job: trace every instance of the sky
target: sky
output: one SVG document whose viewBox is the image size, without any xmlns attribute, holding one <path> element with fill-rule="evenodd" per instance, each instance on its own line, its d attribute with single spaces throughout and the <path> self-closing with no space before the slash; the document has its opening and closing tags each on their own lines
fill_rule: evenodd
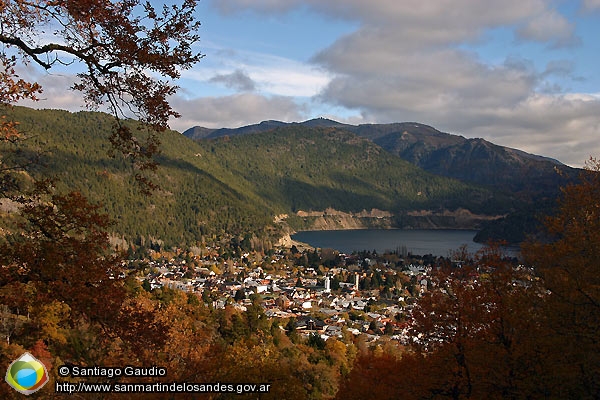
<svg viewBox="0 0 600 400">
<path fill-rule="evenodd" d="M 354 124 L 368 123 L 419 122 L 443 131 L 471 138 L 480 137 L 495 143 L 554 158 L 566 164 L 580 167 L 591 157 L 600 156 L 600 0 L 563 1 L 555 0 L 438 0 L 201 0 L 198 6 L 197 17 L 202 23 L 197 50 L 205 56 L 193 69 L 185 71 L 177 83 L 182 89 L 169 100 L 182 117 L 171 122 L 171 127 L 181 132 L 196 125 L 212 128 L 245 126 L 265 120 L 298 121 L 321 117 Z M 81 106 L 74 94 L 63 91 L 70 77 L 67 73 L 39 76 L 47 94 L 37 107 L 74 109 Z"/>
</svg>

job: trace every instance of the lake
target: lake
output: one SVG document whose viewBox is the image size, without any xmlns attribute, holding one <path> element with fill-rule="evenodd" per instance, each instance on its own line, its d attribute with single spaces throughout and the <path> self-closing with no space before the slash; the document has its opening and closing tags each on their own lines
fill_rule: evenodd
<svg viewBox="0 0 600 400">
<path fill-rule="evenodd" d="M 408 252 L 417 255 L 431 254 L 435 256 L 447 256 L 461 246 L 466 245 L 469 252 L 474 253 L 483 246 L 472 241 L 477 231 L 469 230 L 403 230 L 399 229 L 381 230 L 366 229 L 364 230 L 309 231 L 299 232 L 293 235 L 292 239 L 320 248 L 332 248 L 344 253 L 350 254 L 354 251 L 369 250 L 375 250 L 379 253 L 397 249 L 401 251 L 405 247 Z"/>
</svg>

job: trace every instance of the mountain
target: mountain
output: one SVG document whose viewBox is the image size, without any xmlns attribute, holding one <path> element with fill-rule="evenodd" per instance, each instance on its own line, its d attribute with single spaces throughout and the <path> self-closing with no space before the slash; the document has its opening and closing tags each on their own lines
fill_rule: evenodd
<svg viewBox="0 0 600 400">
<path fill-rule="evenodd" d="M 271 120 L 261 122 L 258 124 L 250 125 L 237 128 L 225 128 L 213 129 L 197 126 L 190 128 L 183 132 L 184 136 L 188 137 L 195 140 L 206 139 L 211 139 L 228 136 L 237 136 L 265 132 L 276 128 L 292 126 L 301 126 L 311 128 L 338 128 L 345 129 L 352 131 L 353 126 L 337 122 L 329 119 L 321 118 L 317 118 L 300 123 L 289 123 Z"/>
<path fill-rule="evenodd" d="M 276 121 L 263 121 L 261 123 L 233 129 L 227 128 L 214 129 L 199 127 L 194 127 L 189 129 L 184 132 L 184 136 L 197 140 L 198 139 L 208 139 L 227 136 L 233 136 L 257 133 L 267 131 L 278 127 L 287 126 L 287 123 Z"/>
<path fill-rule="evenodd" d="M 481 241 L 493 239 L 517 243 L 523 241 L 527 234 L 535 232 L 538 227 L 540 216 L 553 213 L 556 198 L 560 193 L 560 188 L 577 180 L 580 171 L 565 165 L 553 159 L 498 145 L 480 138 L 470 138 L 442 132 L 430 126 L 413 122 L 378 124 L 349 125 L 322 118 L 296 123 L 269 121 L 236 129 L 214 129 L 204 138 L 235 137 L 268 132 L 276 128 L 293 127 L 298 129 L 321 128 L 331 128 L 352 133 L 377 145 L 388 153 L 396 156 L 432 174 L 455 179 L 463 183 L 489 189 L 503 206 L 497 209 L 497 214 L 505 213 L 505 217 L 482 223 L 477 239 Z M 183 133 L 189 137 L 200 128 L 193 128 Z M 401 225 L 411 224 L 405 220 Z M 506 202 L 513 202 L 509 208 Z"/>
<path fill-rule="evenodd" d="M 336 128 L 310 128 L 295 124 L 250 135 L 229 136 L 200 142 L 225 164 L 229 172 L 256 185 L 262 197 L 269 199 L 287 212 L 324 210 L 330 208 L 347 212 L 359 213 L 363 210 L 377 209 L 390 211 L 394 213 L 427 209 L 455 209 L 463 207 L 478 213 L 488 213 L 502 206 L 491 191 L 428 173 L 385 151 L 375 144 L 348 131 Z"/>
<path fill-rule="evenodd" d="M 29 139 L 21 143 L 14 155 L 33 160 L 39 152 L 39 159 L 29 173 L 37 178 L 48 177 L 55 178 L 59 191 L 78 190 L 92 201 L 100 204 L 116 223 L 113 228 L 116 236 L 123 236 L 129 241 L 140 242 L 161 241 L 174 245 L 201 241 L 203 237 L 224 234 L 261 234 L 272 221 L 276 212 L 269 202 L 253 191 L 254 185 L 230 173 L 220 160 L 208 153 L 204 147 L 174 131 L 161 133 L 161 152 L 157 159 L 161 166 L 152 180 L 161 187 L 151 196 L 144 196 L 137 188 L 133 178 L 134 172 L 129 162 L 120 155 L 109 157 L 110 144 L 109 137 L 113 123 L 112 117 L 103 113 L 91 112 L 72 113 L 60 110 L 34 110 L 22 107 L 15 107 L 7 112 L 8 118 L 17 120 Z M 2 155 L 12 151 L 11 145 L 2 142 Z"/>
<path fill-rule="evenodd" d="M 282 126 L 331 127 L 346 130 L 369 140 L 391 153 L 433 174 L 454 178 L 464 182 L 472 183 L 515 194 L 531 201 L 554 198 L 558 195 L 560 187 L 575 179 L 579 171 L 553 159 L 494 144 L 481 138 L 466 138 L 462 136 L 442 132 L 430 126 L 413 122 L 382 124 L 372 124 L 350 125 L 323 118 L 318 118 L 299 123 L 287 123 L 275 121 L 268 121 L 235 129 L 216 129 L 201 137 L 198 133 L 206 128 L 195 127 L 184 132 L 185 135 L 194 139 L 244 135 L 267 131 Z"/>
<path fill-rule="evenodd" d="M 440 132 L 429 126 L 413 123 L 403 123 L 384 126 L 358 126 L 355 132 L 362 136 L 367 137 L 388 151 L 432 173 L 515 193 L 533 200 L 543 198 L 554 197 L 559 193 L 558 188 L 575 178 L 579 171 L 569 167 L 553 159 L 527 153 L 523 151 L 494 144 L 481 138 L 468 139 L 461 136 Z"/>
<path fill-rule="evenodd" d="M 108 158 L 112 118 L 106 114 L 90 112 L 73 113 L 57 110 L 35 110 L 16 106 L 9 114 L 31 138 L 20 145 L 19 154 L 27 158 L 42 149 L 40 163 L 29 172 L 36 177 L 51 176 L 57 179 L 59 190 L 78 190 L 95 202 L 102 203 L 105 211 L 115 219 L 114 234 L 138 242 L 159 240 L 173 245 L 198 242 L 204 237 L 218 235 L 279 235 L 287 229 L 302 229 L 314 227 L 403 227 L 474 228 L 486 221 L 515 211 L 515 201 L 510 195 L 429 173 L 386 151 L 376 144 L 347 130 L 345 125 L 323 119 L 304 124 L 265 123 L 243 130 L 254 134 L 230 134 L 211 139 L 192 140 L 176 132 L 168 131 L 161 136 L 160 166 L 153 180 L 161 189 L 148 198 L 136 190 L 131 167 L 123 157 Z M 205 130 L 206 137 L 215 133 Z"/>
</svg>

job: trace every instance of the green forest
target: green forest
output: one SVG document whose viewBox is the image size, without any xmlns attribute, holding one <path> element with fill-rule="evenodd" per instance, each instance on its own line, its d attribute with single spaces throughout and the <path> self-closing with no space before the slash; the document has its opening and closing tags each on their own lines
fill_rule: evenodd
<svg viewBox="0 0 600 400">
<path fill-rule="evenodd" d="M 414 210 L 452 210 L 463 208 L 479 214 L 502 215 L 514 210 L 520 203 L 508 194 L 500 193 L 428 173 L 386 152 L 376 145 L 349 132 L 325 128 L 287 127 L 272 131 L 251 135 L 195 142 L 176 132 L 166 131 L 161 137 L 160 153 L 154 158 L 160 166 L 155 173 L 148 173 L 148 179 L 159 188 L 146 197 L 134 180 L 135 168 L 124 156 L 112 148 L 109 139 L 114 122 L 109 115 L 96 112 L 70 112 L 58 110 L 38 110 L 16 107 L 7 113 L 8 118 L 16 120 L 29 139 L 19 144 L 1 143 L 6 155 L 21 163 L 33 164 L 20 179 L 53 178 L 58 191 L 78 190 L 92 202 L 101 204 L 102 210 L 113 217 L 112 234 L 131 243 L 152 240 L 171 245 L 193 245 L 215 235 L 244 235 L 248 233 L 272 241 L 280 234 L 281 227 L 273 224 L 273 218 L 280 214 L 288 214 L 291 228 L 302 228 L 306 222 L 294 217 L 296 211 L 320 211 L 329 208 L 347 212 L 377 209 L 391 211 L 399 225 L 405 213 Z M 129 126 L 143 139 L 145 131 L 137 130 L 135 121 L 128 121 Z"/>
<path fill-rule="evenodd" d="M 203 235 L 263 231 L 272 219 L 273 214 L 269 205 L 253 193 L 247 182 L 229 173 L 224 165 L 212 157 L 206 157 L 206 150 L 175 132 L 166 131 L 162 139 L 161 154 L 156 158 L 161 167 L 150 179 L 160 187 L 150 196 L 146 196 L 135 183 L 133 168 L 120 153 L 110 157 L 111 145 L 108 139 L 114 122 L 108 114 L 90 112 L 71 113 L 58 110 L 34 110 L 17 107 L 9 115 L 20 122 L 21 129 L 28 133 L 30 139 L 16 149 L 13 157 L 37 161 L 29 173 L 36 179 L 44 177 L 53 179 L 58 190 L 78 190 L 93 202 L 102 204 L 102 209 L 114 218 L 113 233 L 133 241 L 143 238 L 165 241 L 174 245 L 179 244 L 201 242 Z M 10 151 L 11 144 L 2 144 Z M 144 135 L 144 131 L 138 131 L 138 135 Z"/>
</svg>

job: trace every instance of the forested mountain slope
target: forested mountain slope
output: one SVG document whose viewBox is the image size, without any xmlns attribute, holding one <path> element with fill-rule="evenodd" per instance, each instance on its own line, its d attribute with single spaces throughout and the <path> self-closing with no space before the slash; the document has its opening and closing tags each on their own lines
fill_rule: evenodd
<svg viewBox="0 0 600 400">
<path fill-rule="evenodd" d="M 535 201 L 546 198 L 554 198 L 559 192 L 558 188 L 573 180 L 579 171 L 550 158 L 527 153 L 516 149 L 500 146 L 480 138 L 469 139 L 459 135 L 444 133 L 430 126 L 413 122 L 351 125 L 321 118 L 298 123 L 285 123 L 277 121 L 268 121 L 235 129 L 209 129 L 198 127 L 188 129 L 184 134 L 195 139 L 238 136 L 258 133 L 284 126 L 309 127 L 333 127 L 354 133 L 377 144 L 387 151 L 427 171 L 438 175 L 450 177 L 466 182 L 490 187 L 496 191 L 505 191 L 517 194 L 524 199 Z"/>
<path fill-rule="evenodd" d="M 168 131 L 162 137 L 161 153 L 156 160 L 161 164 L 153 180 L 161 188 L 149 197 L 145 196 L 135 187 L 132 168 L 120 154 L 113 158 L 107 156 L 111 148 L 108 138 L 112 125 L 111 117 L 101 113 L 91 112 L 72 113 L 58 110 L 35 110 L 18 107 L 11 111 L 10 118 L 20 121 L 21 128 L 30 138 L 15 156 L 31 160 L 39 150 L 42 156 L 30 173 L 37 177 L 48 176 L 55 178 L 60 189 L 79 190 L 95 202 L 100 202 L 115 221 L 114 232 L 128 239 L 139 240 L 152 238 L 170 243 L 195 243 L 205 235 L 231 234 L 236 235 L 279 233 L 272 221 L 276 215 L 288 214 L 287 223 L 296 229 L 310 227 L 310 219 L 297 217 L 297 211 L 314 212 L 333 210 L 348 213 L 376 210 L 386 211 L 386 227 L 420 226 L 419 218 L 434 226 L 462 228 L 461 222 L 447 217 L 435 219 L 431 216 L 465 211 L 484 216 L 505 215 L 520 208 L 522 201 L 506 193 L 476 186 L 429 173 L 384 150 L 373 142 L 352 133 L 333 121 L 315 120 L 314 127 L 274 124 L 276 128 L 248 135 L 225 136 L 196 142 L 176 132 Z"/>
<path fill-rule="evenodd" d="M 50 177 L 57 180 L 57 187 L 62 190 L 79 190 L 92 201 L 102 203 L 106 212 L 115 220 L 114 231 L 129 238 L 154 238 L 172 243 L 185 242 L 192 243 L 206 235 L 227 232 L 233 234 L 245 232 L 262 231 L 272 220 L 273 211 L 268 202 L 256 195 L 250 183 L 232 174 L 214 157 L 209 157 L 202 146 L 173 131 L 166 131 L 162 137 L 161 153 L 157 160 L 161 164 L 152 180 L 161 187 L 149 197 L 142 194 L 134 182 L 131 166 L 119 153 L 115 158 L 108 157 L 111 146 L 108 139 L 112 125 L 112 117 L 102 113 L 90 112 L 73 113 L 57 110 L 38 110 L 16 107 L 8 116 L 20 122 L 21 130 L 31 138 L 20 145 L 19 158 L 33 158 L 35 152 L 41 151 L 39 162 L 32 169 L 31 173 L 37 177 Z"/>
<path fill-rule="evenodd" d="M 487 189 L 495 195 L 498 201 L 494 203 L 499 214 L 509 209 L 506 218 L 484 222 L 480 226 L 482 230 L 476 239 L 480 241 L 495 240 L 505 240 L 512 243 L 518 243 L 537 230 L 541 215 L 552 213 L 561 187 L 577 181 L 580 170 L 565 165 L 553 159 L 498 145 L 480 138 L 469 139 L 459 135 L 444 133 L 430 126 L 414 122 L 350 125 L 323 118 L 318 118 L 299 123 L 286 123 L 278 121 L 265 121 L 258 124 L 237 128 L 208 129 L 199 127 L 190 128 L 184 134 L 196 140 L 211 138 L 248 136 L 284 127 L 292 127 L 296 129 L 329 128 L 351 132 L 380 146 L 383 150 L 435 175 L 453 178 L 461 182 Z M 405 217 L 395 222 L 397 226 L 425 226 L 422 219 L 418 221 Z M 438 219 L 432 225 L 444 222 Z M 508 206 L 507 200 L 513 204 Z"/>
<path fill-rule="evenodd" d="M 227 169 L 257 186 L 260 194 L 286 209 L 296 210 L 319 210 L 329 207 L 358 212 L 364 209 L 378 208 L 383 210 L 398 211 L 420 209 L 468 207 L 480 212 L 493 211 L 488 203 L 493 200 L 491 192 L 427 173 L 400 159 L 389 154 L 376 145 L 351 133 L 333 128 L 309 128 L 290 126 L 258 134 L 221 139 L 204 143 L 210 151 L 225 162 Z"/>
</svg>

